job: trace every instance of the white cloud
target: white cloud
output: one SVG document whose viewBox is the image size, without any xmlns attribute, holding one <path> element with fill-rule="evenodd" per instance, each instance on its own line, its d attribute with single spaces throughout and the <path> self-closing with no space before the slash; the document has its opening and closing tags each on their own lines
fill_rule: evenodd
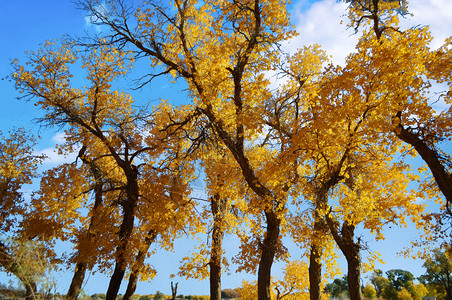
<svg viewBox="0 0 452 300">
<path fill-rule="evenodd" d="M 413 14 L 413 17 L 409 17 L 405 20 L 402 20 L 401 24 L 405 26 L 429 25 L 432 34 L 434 39 L 431 45 L 433 49 L 437 48 L 442 45 L 446 38 L 452 35 L 452 1 L 448 0 L 411 0 L 409 3 L 409 12 Z"/>
<path fill-rule="evenodd" d="M 347 55 L 353 51 L 358 38 L 351 29 L 347 29 L 345 16 L 347 4 L 341 2 L 339 3 L 334 0 L 322 0 L 314 3 L 306 10 L 306 3 L 303 1 L 296 5 L 292 13 L 292 15 L 296 23 L 296 29 L 299 34 L 296 38 L 289 42 L 287 46 L 288 51 L 292 52 L 305 45 L 318 44 L 331 55 L 334 63 L 339 64 L 343 64 Z M 340 23 L 344 20 L 343 24 Z"/>
<path fill-rule="evenodd" d="M 358 39 L 358 34 L 355 35 L 353 29 L 347 27 L 348 20 L 346 14 L 347 4 L 333 0 L 322 0 L 314 2 L 311 6 L 306 0 L 303 0 L 296 5 L 291 13 L 296 26 L 299 36 L 288 43 L 285 47 L 287 51 L 292 52 L 304 45 L 316 44 L 320 44 L 327 53 L 332 56 L 334 64 L 343 64 L 347 55 L 353 51 Z M 401 27 L 406 28 L 421 25 L 421 26 L 428 25 L 434 37 L 431 47 L 434 49 L 442 45 L 444 39 L 452 35 L 452 0 L 409 0 L 409 12 L 414 15 L 401 18 Z"/>
<path fill-rule="evenodd" d="M 102 30 L 102 26 L 97 24 L 100 20 L 97 16 L 90 14 L 92 15 L 86 15 L 85 18 L 85 24 L 87 27 L 91 27 L 93 26 L 97 32 L 101 32 Z M 94 9 L 98 12 L 104 15 L 106 15 L 108 11 L 106 6 L 101 4 L 94 6 Z"/>
<path fill-rule="evenodd" d="M 58 164 L 74 162 L 76 158 L 78 153 L 76 152 L 65 155 L 58 154 L 57 150 L 53 147 L 49 148 L 46 148 L 39 151 L 38 150 L 39 153 L 44 155 L 47 157 L 44 161 L 44 164 L 53 164 L 51 165 Z"/>
<path fill-rule="evenodd" d="M 56 146 L 61 144 L 65 142 L 65 135 L 63 132 L 59 132 L 54 135 L 51 139 L 55 146 L 42 149 L 35 152 L 36 155 L 45 155 L 46 159 L 43 162 L 44 165 L 54 165 L 73 162 L 76 160 L 78 153 L 77 151 L 66 155 L 59 154 Z"/>
<path fill-rule="evenodd" d="M 57 133 L 53 136 L 51 140 L 56 144 L 61 144 L 65 142 L 66 140 L 66 136 L 64 132 L 59 132 Z"/>
</svg>

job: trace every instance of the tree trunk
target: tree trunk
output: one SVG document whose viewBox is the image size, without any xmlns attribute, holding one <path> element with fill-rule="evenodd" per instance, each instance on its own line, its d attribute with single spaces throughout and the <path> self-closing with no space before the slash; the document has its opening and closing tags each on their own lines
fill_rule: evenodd
<svg viewBox="0 0 452 300">
<path fill-rule="evenodd" d="M 144 242 L 143 248 L 139 250 L 138 254 L 137 254 L 131 275 L 130 275 L 127 288 L 123 298 L 123 300 L 130 300 L 133 295 L 136 289 L 138 278 L 145 259 L 149 249 L 151 245 L 157 236 L 157 231 L 153 229 L 149 230 Z"/>
<path fill-rule="evenodd" d="M 325 209 L 328 204 L 328 192 L 331 187 L 335 185 L 337 181 L 337 177 L 333 177 L 331 180 L 324 182 L 316 189 L 316 193 L 314 217 L 314 222 L 313 231 L 311 239 L 310 261 L 309 268 L 309 286 L 310 300 L 321 300 L 321 291 L 322 269 L 322 264 L 321 260 L 323 251 L 323 241 L 328 229 L 324 219 L 320 216 L 319 211 Z"/>
<path fill-rule="evenodd" d="M 345 221 L 342 227 L 339 235 L 338 228 L 338 222 L 333 220 L 331 216 L 327 214 L 326 220 L 334 239 L 342 252 L 346 258 L 348 267 L 347 281 L 348 283 L 350 298 L 350 300 L 362 300 L 363 298 L 361 290 L 361 282 L 360 278 L 361 264 L 360 251 L 361 247 L 360 244 L 354 241 L 354 234 L 355 226 Z"/>
<path fill-rule="evenodd" d="M 349 290 L 350 296 L 350 300 L 362 300 L 361 283 L 360 279 L 361 265 L 361 260 L 359 250 L 360 248 L 354 245 L 350 245 L 349 251 L 345 251 L 349 254 L 345 254 L 348 266 L 348 270 L 347 279 Z"/>
<path fill-rule="evenodd" d="M 35 282 L 32 282 L 28 283 L 23 283 L 25 287 L 26 291 L 25 298 L 27 300 L 32 300 L 36 299 L 36 295 L 37 291 L 36 283 Z"/>
<path fill-rule="evenodd" d="M 446 300 L 452 300 L 452 287 L 451 285 L 447 285 L 449 286 L 446 286 Z"/>
<path fill-rule="evenodd" d="M 83 147 L 78 156 L 85 164 L 89 165 L 90 169 L 95 181 L 94 192 L 95 201 L 92 210 L 92 215 L 87 234 L 89 243 L 91 244 L 95 242 L 95 235 L 93 232 L 93 228 L 97 225 L 98 219 L 98 215 L 97 211 L 103 204 L 103 175 L 99 169 L 96 164 L 89 160 L 84 154 L 86 147 Z M 84 260 L 77 262 L 71 284 L 68 291 L 66 296 L 66 300 L 76 300 L 78 297 L 85 277 L 86 271 L 88 268 L 88 262 Z"/>
<path fill-rule="evenodd" d="M 221 300 L 221 274 L 222 266 L 221 268 L 222 258 L 222 249 L 224 233 L 224 226 L 223 222 L 224 211 L 226 208 L 225 206 L 227 202 L 223 199 L 217 194 L 211 199 L 211 208 L 214 220 L 212 236 L 211 256 L 209 264 L 210 270 L 210 300 Z"/>
<path fill-rule="evenodd" d="M 85 262 L 78 262 L 76 265 L 74 274 L 72 279 L 71 284 L 66 296 L 66 300 L 75 300 L 77 299 L 81 289 L 84 280 L 87 267 L 88 264 Z"/>
<path fill-rule="evenodd" d="M 321 262 L 322 250 L 316 244 L 312 244 L 310 252 L 309 271 L 309 288 L 310 300 L 321 300 L 321 292 L 322 266 Z"/>
<path fill-rule="evenodd" d="M 400 112 L 396 115 L 400 122 L 394 131 L 397 137 L 403 141 L 411 145 L 427 164 L 432 173 L 436 183 L 439 189 L 445 197 L 448 205 L 449 213 L 452 214 L 450 210 L 450 206 L 452 203 L 452 174 L 449 173 L 446 168 L 441 162 L 440 157 L 440 153 L 417 135 L 409 130 L 404 128 L 401 119 L 401 114 Z"/>
<path fill-rule="evenodd" d="M 176 300 L 177 294 L 177 288 L 178 284 L 177 282 L 174 286 L 172 281 L 171 280 L 171 286 L 172 296 L 172 300 Z"/>
<path fill-rule="evenodd" d="M 271 300 L 271 293 L 270 289 L 271 285 L 271 269 L 276 251 L 279 238 L 280 230 L 280 225 L 281 221 L 278 217 L 276 213 L 272 211 L 265 211 L 267 227 L 266 235 L 261 245 L 261 258 L 259 263 L 258 274 L 258 300 Z"/>
<path fill-rule="evenodd" d="M 127 170 L 130 172 L 125 172 L 127 177 L 126 193 L 127 197 L 122 204 L 124 217 L 119 232 L 119 244 L 116 249 L 116 262 L 114 271 L 110 280 L 106 296 L 106 300 L 116 300 L 117 295 L 126 270 L 127 264 L 125 253 L 127 250 L 129 239 L 133 231 L 135 210 L 136 204 L 138 200 L 139 191 L 137 178 L 138 174 L 137 170 L 134 167 L 133 170 Z"/>
</svg>

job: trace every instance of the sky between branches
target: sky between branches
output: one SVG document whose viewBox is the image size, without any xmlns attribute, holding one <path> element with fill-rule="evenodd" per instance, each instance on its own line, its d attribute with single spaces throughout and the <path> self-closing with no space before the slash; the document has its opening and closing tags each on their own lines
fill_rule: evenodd
<svg viewBox="0 0 452 300">
<path fill-rule="evenodd" d="M 90 24 L 83 11 L 77 10 L 71 0 L 1 0 L 0 5 L 0 84 L 2 107 L 0 114 L 0 130 L 5 132 L 14 127 L 26 127 L 42 136 L 38 151 L 46 154 L 49 158 L 43 167 L 50 167 L 70 158 L 59 157 L 53 150 L 54 145 L 64 137 L 60 131 L 42 129 L 31 121 L 42 113 L 31 104 L 16 100 L 19 95 L 7 77 L 11 69 L 10 60 L 15 58 L 24 59 L 24 52 L 36 50 L 45 40 L 61 38 L 63 35 L 80 36 L 86 31 L 99 30 Z M 298 37 L 283 46 L 286 51 L 291 52 L 302 46 L 317 43 L 333 57 L 333 63 L 343 64 L 347 54 L 352 52 L 358 38 L 352 29 L 347 29 L 345 13 L 346 4 L 338 3 L 334 0 L 300 0 L 292 2 L 290 9 L 292 21 L 299 33 Z M 436 48 L 440 46 L 445 38 L 452 35 L 452 0 L 409 0 L 409 10 L 414 16 L 402 20 L 401 27 L 429 25 L 434 39 L 431 47 Z M 399 268 L 409 270 L 416 276 L 423 274 L 422 261 L 413 262 L 396 255 L 397 250 L 408 245 L 411 239 L 416 238 L 417 233 L 413 228 L 402 229 L 387 229 L 387 241 L 376 243 L 368 243 L 373 250 L 380 251 L 387 264 L 379 267 L 384 270 Z M 154 258 L 155 266 L 159 273 L 151 283 L 139 283 L 137 294 L 148 294 L 160 290 L 166 294 L 170 294 L 170 282 L 169 275 L 177 272 L 178 261 L 190 248 L 190 243 L 185 239 L 176 244 L 175 253 L 158 252 Z M 148 98 L 151 91 L 154 100 L 161 97 L 182 102 L 188 98 L 180 95 L 183 88 L 177 89 L 161 80 L 137 93 L 138 97 Z M 174 278 L 179 282 L 179 294 L 208 294 L 208 281 L 200 282 L 194 280 L 190 281 Z M 96 274 L 88 278 L 89 282 L 84 287 L 85 292 L 89 294 L 106 291 L 108 280 L 104 275 Z M 233 288 L 239 286 L 242 279 L 255 280 L 254 276 L 231 273 L 223 276 L 223 288 Z M 70 271 L 58 275 L 58 292 L 66 292 L 72 275 Z M 237 252 L 238 242 L 230 237 L 226 237 L 225 244 L 231 251 Z M 298 260 L 296 247 L 290 246 L 292 258 Z M 10 279 L 4 274 L 0 274 L 0 282 L 5 283 Z M 280 266 L 276 265 L 272 274 L 278 276 Z M 203 186 L 200 182 L 195 191 L 202 193 Z"/>
</svg>

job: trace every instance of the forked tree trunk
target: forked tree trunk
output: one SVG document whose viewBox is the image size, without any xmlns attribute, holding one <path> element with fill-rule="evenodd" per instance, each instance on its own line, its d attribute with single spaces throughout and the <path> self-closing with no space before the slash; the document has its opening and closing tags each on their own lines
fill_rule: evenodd
<svg viewBox="0 0 452 300">
<path fill-rule="evenodd" d="M 271 285 L 271 269 L 274 259 L 276 252 L 280 231 L 280 225 L 281 221 L 275 212 L 271 211 L 266 211 L 265 213 L 267 226 L 266 235 L 261 245 L 261 258 L 259 263 L 258 274 L 258 300 L 271 300 L 271 293 L 270 289 Z"/>
<path fill-rule="evenodd" d="M 176 300 L 177 294 L 177 290 L 178 284 L 177 282 L 174 286 L 172 281 L 171 280 L 171 286 L 172 296 L 172 300 Z"/>
<path fill-rule="evenodd" d="M 152 229 L 147 232 L 148 233 L 144 241 L 143 248 L 139 250 L 139 251 L 135 259 L 135 261 L 128 283 L 126 291 L 124 295 L 123 300 L 128 300 L 132 297 L 135 292 L 139 275 L 142 267 L 143 267 L 144 261 L 151 245 L 155 240 L 157 236 L 157 231 Z"/>
<path fill-rule="evenodd" d="M 348 268 L 347 282 L 348 282 L 350 297 L 351 300 L 363 300 L 361 289 L 360 273 L 361 271 L 360 244 L 354 242 L 354 234 L 355 226 L 346 222 L 345 222 L 341 230 L 342 236 L 341 242 L 342 246 L 340 244 L 339 246 L 347 260 Z"/>
<path fill-rule="evenodd" d="M 210 300 L 221 300 L 221 274 L 222 266 L 221 268 L 222 254 L 223 249 L 222 249 L 224 234 L 224 225 L 223 223 L 224 211 L 226 208 L 227 201 L 223 200 L 217 193 L 211 200 L 211 208 L 214 222 L 213 227 L 212 237 L 211 256 L 209 264 L 210 270 Z"/>
<path fill-rule="evenodd" d="M 339 234 L 338 227 L 338 223 L 332 219 L 330 215 L 327 215 L 327 222 L 334 239 L 342 252 L 346 258 L 348 267 L 347 281 L 348 283 L 350 298 L 350 300 L 362 300 L 363 298 L 361 290 L 361 278 L 360 280 L 361 264 L 360 251 L 361 247 L 360 244 L 354 241 L 354 234 L 355 226 L 345 221 Z"/>
</svg>

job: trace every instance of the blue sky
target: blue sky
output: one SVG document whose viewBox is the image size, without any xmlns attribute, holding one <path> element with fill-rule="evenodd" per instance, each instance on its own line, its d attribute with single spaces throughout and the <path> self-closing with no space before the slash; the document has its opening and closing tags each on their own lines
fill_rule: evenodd
<svg viewBox="0 0 452 300">
<path fill-rule="evenodd" d="M 46 40 L 59 38 L 66 34 L 77 36 L 83 35 L 85 30 L 93 30 L 86 22 L 83 12 L 76 9 L 71 0 L 0 0 L 0 79 L 0 86 L 2 106 L 0 113 L 0 129 L 4 132 L 14 127 L 22 126 L 39 133 L 42 137 L 38 151 L 47 153 L 52 159 L 45 164 L 52 167 L 62 159 L 53 154 L 52 146 L 63 136 L 54 130 L 41 129 L 31 121 L 42 113 L 31 104 L 16 99 L 19 94 L 15 90 L 13 84 L 5 77 L 11 72 L 10 60 L 16 58 L 25 59 L 24 52 L 36 50 Z M 340 25 L 340 21 L 345 12 L 345 4 L 330 0 L 308 1 L 293 1 L 291 14 L 300 36 L 287 45 L 287 49 L 294 49 L 304 44 L 318 43 L 332 55 L 335 63 L 342 63 L 347 53 L 352 52 L 356 38 L 351 30 L 346 30 L 345 25 Z M 402 22 L 407 26 L 420 25 L 430 25 L 434 38 L 433 47 L 438 47 L 446 37 L 452 35 L 452 0 L 410 0 L 410 10 L 414 16 Z M 403 247 L 409 246 L 410 241 L 419 234 L 411 225 L 408 229 L 386 228 L 386 240 L 377 243 L 368 238 L 370 248 L 379 251 L 388 264 L 377 266 L 385 271 L 391 269 L 399 268 L 411 271 L 417 277 L 424 272 L 421 261 L 407 260 L 395 254 Z M 176 243 L 175 253 L 158 251 L 151 261 L 159 272 L 157 277 L 151 282 L 139 283 L 137 293 L 142 294 L 153 293 L 157 290 L 170 294 L 170 274 L 177 273 L 178 262 L 191 246 L 191 242 L 185 238 Z M 154 99 L 161 95 L 166 98 L 175 97 L 182 102 L 186 96 L 169 92 L 170 86 L 160 81 L 136 94 L 145 99 Z M 194 280 L 186 281 L 179 278 L 175 278 L 179 283 L 179 294 L 208 294 L 208 281 L 201 282 Z M 100 274 L 88 275 L 89 282 L 83 287 L 87 294 L 105 292 L 108 284 L 108 278 Z M 241 279 L 255 280 L 253 275 L 232 274 L 223 276 L 223 288 L 233 288 L 240 285 Z M 62 293 L 67 290 L 72 275 L 70 271 L 58 275 L 59 282 L 58 289 Z M 235 254 L 238 250 L 238 242 L 231 237 L 226 237 L 225 242 L 231 252 Z M 299 250 L 290 245 L 292 259 L 299 259 Z M 0 274 L 0 283 L 6 283 L 9 279 L 4 274 Z M 276 264 L 273 274 L 279 276 L 281 265 Z M 202 184 L 197 189 L 202 193 Z M 179 91 L 184 88 L 181 84 Z"/>
</svg>

